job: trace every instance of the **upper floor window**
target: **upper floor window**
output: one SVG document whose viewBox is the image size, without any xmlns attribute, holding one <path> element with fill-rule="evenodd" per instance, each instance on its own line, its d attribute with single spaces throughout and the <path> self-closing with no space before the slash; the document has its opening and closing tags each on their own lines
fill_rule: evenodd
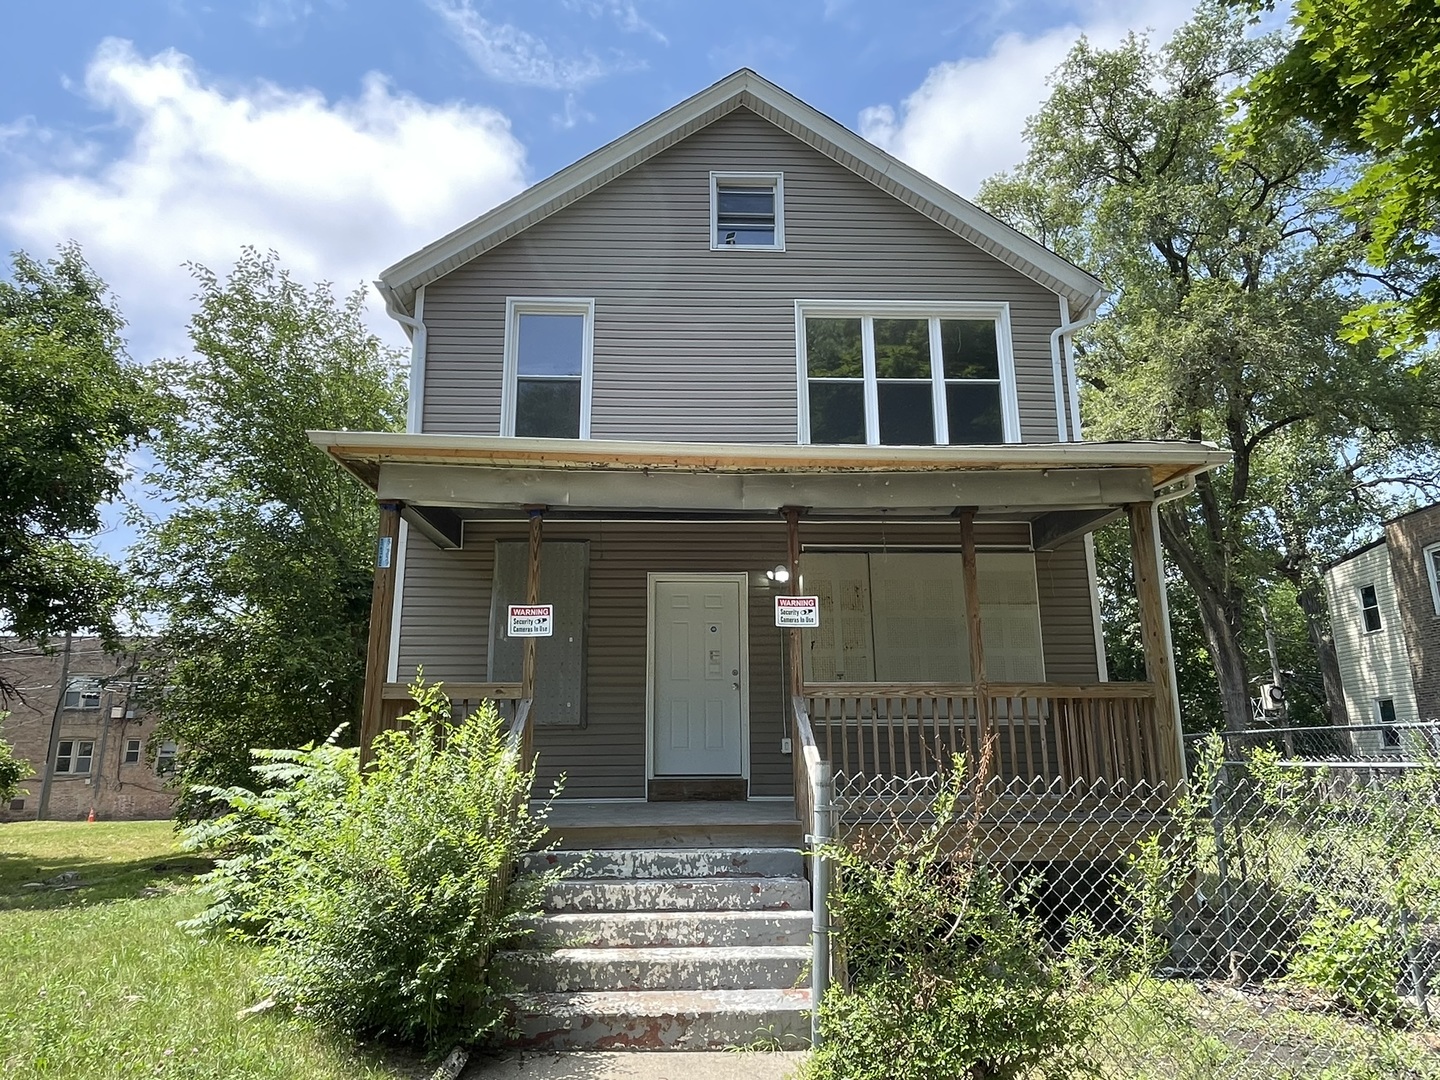
<svg viewBox="0 0 1440 1080">
<path fill-rule="evenodd" d="M 93 740 L 82 740 L 63 739 L 58 742 L 54 771 L 58 774 L 88 774 L 91 770 L 94 746 Z"/>
<path fill-rule="evenodd" d="M 594 309 L 593 299 L 508 298 L 507 302 L 502 409 L 502 434 L 523 437 L 554 438 L 589 438 Z"/>
<path fill-rule="evenodd" d="M 1367 633 L 1378 632 L 1382 627 L 1382 622 L 1376 588 L 1372 583 L 1360 587 L 1360 594 L 1364 629 Z"/>
<path fill-rule="evenodd" d="M 1435 614 L 1440 615 L 1440 542 L 1426 547 L 1423 552 L 1423 558 L 1431 591 Z"/>
<path fill-rule="evenodd" d="M 63 705 L 67 709 L 98 709 L 100 704 L 102 680 L 95 676 L 72 676 L 66 680 Z"/>
<path fill-rule="evenodd" d="M 135 764 L 140 762 L 142 751 L 142 741 L 139 739 L 128 739 L 125 744 L 123 760 L 123 764 Z"/>
<path fill-rule="evenodd" d="M 711 248 L 715 250 L 737 248 L 768 250 L 784 250 L 783 177 L 781 173 L 727 173 L 711 172 Z"/>
<path fill-rule="evenodd" d="M 1006 305 L 955 304 L 929 305 L 801 301 L 797 305 L 798 356 L 800 367 L 800 443 L 903 445 L 986 444 L 1019 441 L 1019 424 Z"/>
</svg>

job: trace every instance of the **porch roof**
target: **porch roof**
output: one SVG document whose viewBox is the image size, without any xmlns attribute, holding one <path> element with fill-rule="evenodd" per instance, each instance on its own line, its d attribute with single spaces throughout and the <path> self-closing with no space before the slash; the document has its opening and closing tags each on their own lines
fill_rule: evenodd
<svg viewBox="0 0 1440 1080">
<path fill-rule="evenodd" d="M 1230 455 L 1211 444 L 1194 442 L 1113 442 L 917 447 L 632 442 L 390 433 L 313 431 L 310 439 L 384 499 L 405 504 L 408 519 L 445 547 L 457 542 L 460 519 L 542 505 L 553 512 L 592 515 L 678 512 L 741 516 L 770 515 L 783 506 L 798 506 L 817 516 L 880 512 L 930 516 L 969 506 L 988 517 L 1045 521 L 1037 533 L 1055 541 L 1092 527 L 1121 505 L 1153 499 L 1156 491 L 1228 462 Z"/>
</svg>

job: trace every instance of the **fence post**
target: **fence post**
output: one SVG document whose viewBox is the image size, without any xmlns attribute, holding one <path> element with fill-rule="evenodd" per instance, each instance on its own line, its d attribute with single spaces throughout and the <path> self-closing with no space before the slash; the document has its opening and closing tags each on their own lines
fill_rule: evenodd
<svg viewBox="0 0 1440 1080">
<path fill-rule="evenodd" d="M 820 852 L 830 839 L 833 786 L 830 763 L 822 760 L 818 765 L 814 781 L 814 809 L 813 832 L 810 838 L 812 857 L 812 1006 L 811 1039 L 812 1048 L 820 1046 L 820 1005 L 829 984 L 830 956 L 828 901 L 829 885 L 829 859 Z"/>
<path fill-rule="evenodd" d="M 1224 836 L 1224 796 L 1229 787 L 1227 767 L 1221 765 L 1212 786 L 1211 797 L 1212 822 L 1224 932 L 1224 939 L 1230 978 L 1233 982 L 1239 978 L 1238 950 L 1234 926 L 1233 901 Z"/>
</svg>

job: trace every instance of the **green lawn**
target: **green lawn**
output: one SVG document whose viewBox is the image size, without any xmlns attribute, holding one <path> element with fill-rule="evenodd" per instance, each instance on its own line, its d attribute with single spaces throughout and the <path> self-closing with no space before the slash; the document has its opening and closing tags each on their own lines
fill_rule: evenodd
<svg viewBox="0 0 1440 1080">
<path fill-rule="evenodd" d="M 255 952 L 244 945 L 197 938 L 178 929 L 176 923 L 195 914 L 202 905 L 189 882 L 204 863 L 181 852 L 169 823 L 21 823 L 0 825 L 0 1078 L 157 1078 L 394 1080 L 426 1074 L 418 1061 L 366 1050 L 275 1012 L 242 1020 L 235 1015 L 264 995 L 256 986 Z M 24 883 L 51 879 L 70 870 L 79 873 L 80 889 L 23 889 Z"/>
</svg>

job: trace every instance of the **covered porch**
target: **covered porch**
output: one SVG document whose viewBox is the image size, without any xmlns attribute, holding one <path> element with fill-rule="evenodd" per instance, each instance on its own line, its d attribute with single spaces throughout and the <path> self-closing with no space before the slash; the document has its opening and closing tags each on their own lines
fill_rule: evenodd
<svg viewBox="0 0 1440 1080">
<path fill-rule="evenodd" d="M 575 796 L 642 802 L 656 797 L 656 780 L 706 775 L 666 765 L 657 748 L 657 580 L 733 579 L 739 591 L 740 651 L 713 673 L 740 695 L 743 718 L 739 796 L 772 801 L 808 824 L 818 768 L 864 782 L 935 776 L 960 758 L 1017 798 L 1054 801 L 1081 784 L 1132 793 L 1171 787 L 1184 776 L 1154 518 L 1154 501 L 1225 458 L 1200 444 L 1072 444 L 926 448 L 690 445 L 315 432 L 311 438 L 377 492 L 381 521 L 362 741 L 367 744 L 409 705 L 404 669 L 419 662 L 462 704 L 492 697 L 523 717 L 525 745 L 539 750 L 543 776 L 565 771 Z M 580 605 L 582 701 L 545 704 L 546 663 L 532 638 L 517 644 L 518 667 L 500 665 L 494 618 L 507 547 L 515 547 L 513 602 L 545 602 L 546 566 L 563 544 L 585 545 Z M 1093 624 L 1073 592 L 1083 570 L 1082 537 L 1122 515 L 1129 521 L 1148 672 L 1145 683 L 1105 682 Z M 846 642 L 773 626 L 773 594 L 822 595 L 821 618 L 838 626 L 844 570 L 862 557 L 872 558 L 865 615 L 874 630 L 846 629 Z M 894 564 L 958 581 L 951 598 L 934 599 L 930 635 L 947 646 L 896 645 Z M 986 593 L 1003 563 L 1033 562 L 1032 607 L 1005 609 Z M 1036 623 L 1036 669 L 1006 666 L 996 626 Z M 401 520 L 408 522 L 405 642 L 395 610 Z M 423 582 L 437 594 L 435 626 L 415 615 Z M 448 648 L 446 632 L 472 644 Z M 589 783 L 589 772 L 603 770 L 606 783 Z M 426 650 L 452 657 L 438 667 Z M 565 708 L 579 720 L 555 723 Z"/>
</svg>

